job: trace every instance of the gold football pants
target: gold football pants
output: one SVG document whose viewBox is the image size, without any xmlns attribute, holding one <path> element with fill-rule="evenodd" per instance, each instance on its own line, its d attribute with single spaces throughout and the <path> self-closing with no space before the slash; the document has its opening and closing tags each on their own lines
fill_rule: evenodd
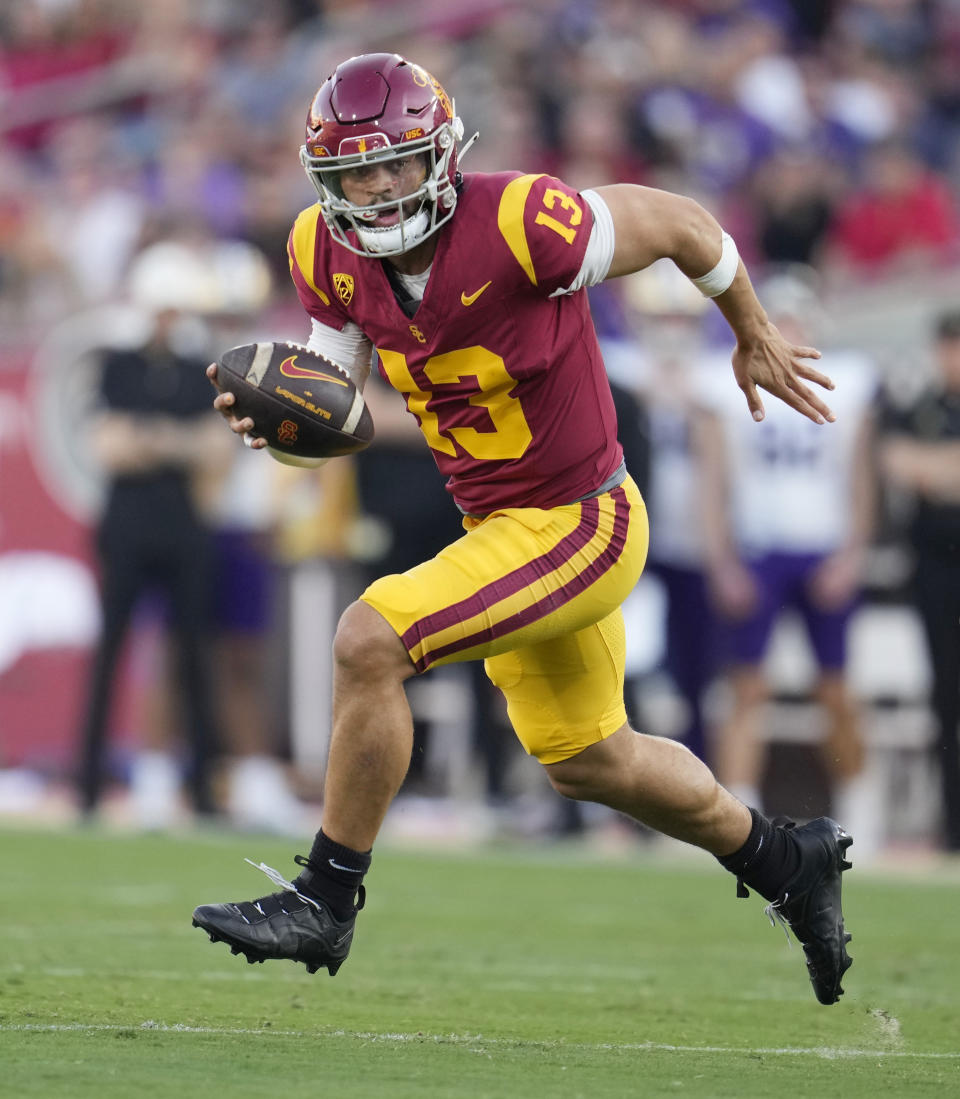
<svg viewBox="0 0 960 1099">
<path fill-rule="evenodd" d="M 645 562 L 648 539 L 647 511 L 631 478 L 609 492 L 575 504 L 550 509 L 508 508 L 481 518 L 465 518 L 466 534 L 431 559 L 404 573 L 379 578 L 361 596 L 393 626 L 419 673 L 434 665 L 484 658 L 486 673 L 506 698 L 510 720 L 525 749 L 545 764 L 567 759 L 614 732 L 627 721 L 623 698 L 625 643 L 621 605 L 636 584 Z"/>
</svg>

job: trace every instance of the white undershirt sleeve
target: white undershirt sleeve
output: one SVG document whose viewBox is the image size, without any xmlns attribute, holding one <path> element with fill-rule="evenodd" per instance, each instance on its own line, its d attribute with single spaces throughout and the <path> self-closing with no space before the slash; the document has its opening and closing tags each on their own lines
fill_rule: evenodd
<svg viewBox="0 0 960 1099">
<path fill-rule="evenodd" d="M 594 286 L 604 281 L 610 268 L 614 254 L 615 236 L 612 216 L 607 205 L 600 195 L 594 190 L 586 190 L 581 193 L 593 213 L 593 225 L 580 270 L 569 287 L 557 289 L 550 297 L 569 294 L 579 290 L 586 286 Z"/>
<path fill-rule="evenodd" d="M 312 326 L 311 333 L 306 345 L 308 350 L 318 353 L 346 371 L 356 386 L 362 391 L 369 376 L 372 364 L 373 346 L 372 342 L 353 322 L 347 322 L 342 330 L 337 330 L 312 318 Z"/>
</svg>

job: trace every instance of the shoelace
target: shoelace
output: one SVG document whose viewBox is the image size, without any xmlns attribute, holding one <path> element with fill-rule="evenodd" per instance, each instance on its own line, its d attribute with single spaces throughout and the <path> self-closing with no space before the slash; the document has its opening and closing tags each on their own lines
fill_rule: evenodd
<svg viewBox="0 0 960 1099">
<path fill-rule="evenodd" d="M 320 911 L 322 907 L 317 901 L 301 892 L 294 884 L 286 879 L 278 871 L 263 863 L 255 863 L 250 859 L 244 858 L 250 865 L 266 874 L 274 884 L 283 890 L 292 892 L 298 897 Z"/>
<path fill-rule="evenodd" d="M 778 921 L 784 931 L 789 946 L 792 948 L 792 940 L 789 933 L 790 926 L 789 922 L 780 910 L 782 904 L 786 903 L 789 897 L 789 893 L 785 893 L 783 897 L 765 906 L 764 912 L 770 921 L 771 925 L 776 928 Z"/>
</svg>

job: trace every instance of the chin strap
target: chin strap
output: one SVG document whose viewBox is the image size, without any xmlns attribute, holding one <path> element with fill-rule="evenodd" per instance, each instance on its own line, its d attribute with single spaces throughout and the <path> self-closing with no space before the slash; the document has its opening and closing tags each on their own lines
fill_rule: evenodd
<svg viewBox="0 0 960 1099">
<path fill-rule="evenodd" d="M 369 254 L 375 256 L 379 254 L 394 255 L 399 254 L 402 245 L 402 252 L 409 251 L 425 238 L 430 225 L 430 215 L 422 207 L 415 214 L 393 226 L 379 229 L 356 224 L 354 228 L 358 238 L 365 246 Z"/>
</svg>

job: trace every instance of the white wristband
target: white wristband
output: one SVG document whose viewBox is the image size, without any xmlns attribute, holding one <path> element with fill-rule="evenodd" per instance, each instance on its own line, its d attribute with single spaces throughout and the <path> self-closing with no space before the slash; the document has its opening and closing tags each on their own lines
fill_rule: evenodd
<svg viewBox="0 0 960 1099">
<path fill-rule="evenodd" d="M 696 286 L 705 297 L 713 298 L 727 290 L 735 278 L 739 265 L 739 254 L 733 238 L 727 232 L 722 232 L 722 245 L 721 256 L 714 268 L 701 277 L 691 279 L 692 283 Z"/>
</svg>

